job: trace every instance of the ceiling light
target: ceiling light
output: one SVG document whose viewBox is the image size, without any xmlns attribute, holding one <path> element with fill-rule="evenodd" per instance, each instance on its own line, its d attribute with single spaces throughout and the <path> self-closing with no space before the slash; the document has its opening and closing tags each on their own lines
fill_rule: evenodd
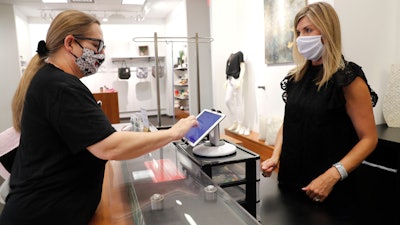
<svg viewBox="0 0 400 225">
<path fill-rule="evenodd" d="M 95 0 L 70 0 L 71 3 L 95 3 Z"/>
<path fill-rule="evenodd" d="M 146 0 L 122 0 L 122 4 L 128 4 L 139 5 L 143 5 Z"/>
<path fill-rule="evenodd" d="M 134 20 L 138 22 L 140 22 L 144 20 L 144 17 L 142 15 L 138 14 L 138 16 L 137 14 L 135 18 L 134 16 Z"/>
<path fill-rule="evenodd" d="M 149 12 L 150 10 L 150 8 L 147 3 L 143 8 L 143 11 L 146 16 Z"/>
<path fill-rule="evenodd" d="M 43 3 L 68 3 L 68 0 L 42 0 Z"/>
<path fill-rule="evenodd" d="M 106 13 L 104 10 L 104 15 L 102 19 L 103 22 L 108 22 L 108 16 L 107 18 Z"/>
<path fill-rule="evenodd" d="M 42 10 L 41 13 L 41 18 L 47 21 L 52 21 L 54 19 L 55 15 L 55 14 L 52 10 L 50 11 Z"/>
</svg>

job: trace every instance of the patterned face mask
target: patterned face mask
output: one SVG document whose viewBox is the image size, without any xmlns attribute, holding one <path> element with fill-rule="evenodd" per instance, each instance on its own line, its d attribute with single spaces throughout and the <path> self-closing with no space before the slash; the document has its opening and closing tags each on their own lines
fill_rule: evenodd
<svg viewBox="0 0 400 225">
<path fill-rule="evenodd" d="M 96 73 L 101 64 L 103 63 L 105 58 L 105 54 L 96 54 L 93 50 L 83 47 L 77 42 L 83 50 L 83 54 L 79 57 L 78 57 L 72 53 L 71 53 L 76 59 L 75 61 L 78 66 L 85 77 L 93 74 Z"/>
</svg>

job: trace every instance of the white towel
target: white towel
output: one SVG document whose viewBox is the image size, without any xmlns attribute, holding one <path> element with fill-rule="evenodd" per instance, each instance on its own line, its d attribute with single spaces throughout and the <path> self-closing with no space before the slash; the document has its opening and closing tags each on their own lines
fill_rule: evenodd
<svg viewBox="0 0 400 225">
<path fill-rule="evenodd" d="M 19 146 L 20 137 L 20 133 L 16 131 L 12 126 L 1 133 L 0 134 L 0 157 L 4 155 L 14 149 Z"/>
<path fill-rule="evenodd" d="M 19 146 L 20 137 L 20 133 L 16 131 L 12 126 L 1 133 L 0 134 L 0 157 L 6 154 L 12 150 Z M 0 164 L 0 176 L 6 179 L 10 176 L 10 173 L 5 169 L 1 163 Z"/>
<path fill-rule="evenodd" d="M 12 150 L 19 146 L 20 137 L 20 133 L 16 131 L 12 126 L 1 133 L 0 134 L 0 157 L 6 154 Z M 0 186 L 0 203 L 4 204 L 5 203 L 5 199 L 9 192 L 10 191 L 9 182 L 10 173 L 6 170 L 2 164 L 0 162 L 0 176 L 2 176 L 5 180 Z"/>
<path fill-rule="evenodd" d="M 1 204 L 5 204 L 6 200 L 6 198 L 9 192 L 10 192 L 9 179 L 11 178 L 7 178 L 0 186 L 0 202 Z"/>
</svg>

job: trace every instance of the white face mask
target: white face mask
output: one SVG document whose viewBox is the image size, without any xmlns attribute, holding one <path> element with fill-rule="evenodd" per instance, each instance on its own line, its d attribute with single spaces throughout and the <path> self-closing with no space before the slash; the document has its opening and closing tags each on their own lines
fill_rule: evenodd
<svg viewBox="0 0 400 225">
<path fill-rule="evenodd" d="M 306 59 L 314 61 L 318 60 L 322 57 L 323 49 L 324 51 L 323 45 L 321 39 L 322 35 L 317 35 L 313 36 L 299 36 L 296 40 L 296 41 L 298 48 L 299 53 L 305 57 Z"/>
</svg>

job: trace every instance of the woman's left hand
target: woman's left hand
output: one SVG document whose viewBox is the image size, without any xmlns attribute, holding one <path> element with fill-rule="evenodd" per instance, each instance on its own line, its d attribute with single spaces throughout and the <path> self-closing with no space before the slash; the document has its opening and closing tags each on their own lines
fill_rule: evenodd
<svg viewBox="0 0 400 225">
<path fill-rule="evenodd" d="M 303 191 L 305 191 L 306 195 L 311 199 L 316 202 L 323 202 L 328 196 L 331 192 L 334 186 L 340 179 L 341 178 L 337 176 L 337 171 L 335 171 L 335 168 L 331 167 L 331 168 L 313 180 L 307 186 L 302 188 Z"/>
</svg>

